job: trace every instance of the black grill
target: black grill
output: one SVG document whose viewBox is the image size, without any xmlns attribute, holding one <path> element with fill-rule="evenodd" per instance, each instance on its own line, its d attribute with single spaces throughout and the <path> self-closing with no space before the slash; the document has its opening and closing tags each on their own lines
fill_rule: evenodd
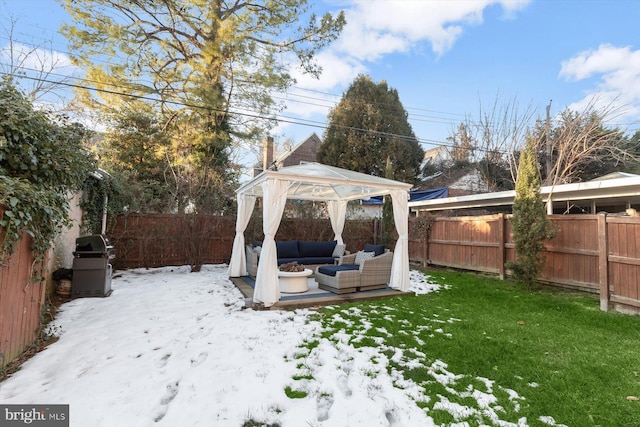
<svg viewBox="0 0 640 427">
<path fill-rule="evenodd" d="M 109 261 L 115 258 L 114 250 L 107 237 L 102 235 L 91 235 L 76 238 L 76 249 L 73 253 L 74 257 L 73 264 L 73 274 L 71 295 L 73 298 L 84 297 L 105 297 L 110 295 L 112 291 L 111 287 L 112 267 Z"/>
<path fill-rule="evenodd" d="M 107 237 L 102 235 L 90 235 L 77 238 L 76 241 L 76 248 L 73 253 L 75 257 L 82 258 L 89 258 L 106 257 L 110 259 L 115 259 L 114 249 Z"/>
</svg>

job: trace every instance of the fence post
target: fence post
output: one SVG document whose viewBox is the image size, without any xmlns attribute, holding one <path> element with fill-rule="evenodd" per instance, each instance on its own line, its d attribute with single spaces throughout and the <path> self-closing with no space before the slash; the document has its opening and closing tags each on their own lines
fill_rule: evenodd
<svg viewBox="0 0 640 427">
<path fill-rule="evenodd" d="M 606 214 L 598 214 L 598 240 L 599 262 L 599 282 L 600 304 L 600 309 L 603 311 L 608 311 L 609 307 L 609 296 L 610 290 L 608 272 L 608 242 L 606 218 Z"/>
<path fill-rule="evenodd" d="M 498 249 L 497 260 L 496 259 L 500 279 L 504 281 L 505 275 L 505 242 L 506 238 L 505 233 L 505 218 L 504 213 L 498 213 L 498 231 L 499 245 Z"/>
<path fill-rule="evenodd" d="M 429 237 L 430 227 L 425 230 L 425 231 L 422 237 L 422 243 L 423 241 L 422 248 L 423 251 L 422 256 L 422 266 L 425 267 L 428 265 L 429 245 Z"/>
</svg>

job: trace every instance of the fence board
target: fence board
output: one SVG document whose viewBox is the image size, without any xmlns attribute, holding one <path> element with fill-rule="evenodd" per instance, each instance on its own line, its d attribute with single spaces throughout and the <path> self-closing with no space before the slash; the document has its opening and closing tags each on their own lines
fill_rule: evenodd
<svg viewBox="0 0 640 427">
<path fill-rule="evenodd" d="M 28 345 L 36 341 L 41 325 L 41 311 L 45 301 L 46 281 L 31 282 L 31 270 L 34 259 L 31 249 L 31 238 L 25 233 L 22 238 L 16 245 L 14 252 L 5 265 L 0 267 L 0 367 L 4 366 L 14 359 L 24 351 Z"/>
</svg>

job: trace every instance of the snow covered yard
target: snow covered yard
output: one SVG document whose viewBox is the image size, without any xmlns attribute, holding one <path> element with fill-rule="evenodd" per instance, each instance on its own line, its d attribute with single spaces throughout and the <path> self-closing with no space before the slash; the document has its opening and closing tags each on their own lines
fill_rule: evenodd
<svg viewBox="0 0 640 427">
<path fill-rule="evenodd" d="M 501 388 L 487 379 L 480 379 L 484 389 L 466 387 L 466 394 L 475 403 L 471 408 L 451 403 L 442 396 L 424 396 L 420 386 L 404 378 L 400 369 L 388 374 L 388 345 L 355 347 L 348 341 L 355 339 L 336 329 L 332 339 L 320 338 L 321 327 L 312 310 L 298 310 L 294 312 L 245 310 L 243 297 L 228 278 L 226 265 L 205 265 L 200 273 L 188 273 L 188 267 L 168 267 L 148 270 L 140 269 L 119 272 L 113 281 L 111 297 L 77 299 L 64 304 L 52 328 L 61 338 L 23 365 L 22 369 L 0 385 L 0 401 L 7 404 L 70 404 L 71 426 L 240 426 L 247 421 L 285 426 L 433 426 L 433 419 L 415 402 L 438 398 L 438 408 L 451 412 L 456 419 L 480 412 L 499 425 L 525 425 L 526 418 L 515 424 L 500 420 L 500 407 L 491 391 Z M 446 363 L 439 361 L 429 368 L 433 379 L 451 389 L 462 376 L 448 372 Z M 421 359 L 418 353 L 394 349 L 393 362 L 409 368 Z M 411 271 L 411 279 L 416 295 L 436 290 L 420 272 Z M 344 316 L 359 318 L 358 335 L 370 329 L 365 316 L 352 308 Z M 516 407 L 522 398 L 511 390 L 498 390 Z M 301 398 L 289 398 L 284 390 L 301 392 Z M 334 314 L 336 323 L 354 322 Z M 385 311 L 384 303 L 379 303 L 379 310 Z"/>
</svg>

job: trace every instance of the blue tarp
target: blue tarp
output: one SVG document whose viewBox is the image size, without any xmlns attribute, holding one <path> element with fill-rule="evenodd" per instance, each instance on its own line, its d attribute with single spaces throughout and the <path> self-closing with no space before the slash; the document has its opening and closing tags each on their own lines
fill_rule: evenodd
<svg viewBox="0 0 640 427">
<path fill-rule="evenodd" d="M 441 188 L 432 189 L 426 190 L 417 190 L 409 192 L 409 200 L 410 202 L 427 200 L 440 198 L 444 198 L 448 197 L 448 187 L 443 187 Z M 383 196 L 376 196 L 366 200 L 362 200 L 362 204 L 375 205 L 381 205 L 383 202 Z"/>
</svg>

